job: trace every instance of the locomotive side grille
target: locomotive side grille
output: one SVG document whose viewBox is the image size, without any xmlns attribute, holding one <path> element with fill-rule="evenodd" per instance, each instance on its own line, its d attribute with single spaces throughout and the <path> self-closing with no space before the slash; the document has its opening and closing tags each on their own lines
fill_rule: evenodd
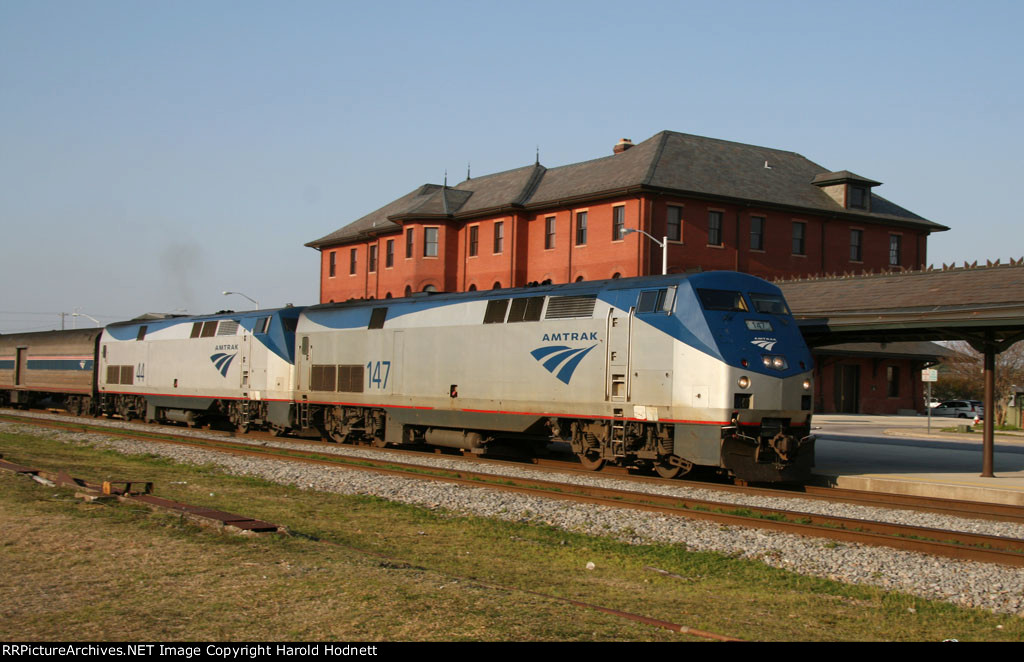
<svg viewBox="0 0 1024 662">
<path fill-rule="evenodd" d="M 338 373 L 337 390 L 344 392 L 362 393 L 364 381 L 364 365 L 340 365 L 338 368 Z"/>
<path fill-rule="evenodd" d="M 218 336 L 235 336 L 239 326 L 239 322 L 234 320 L 225 320 L 221 321 L 216 334 Z"/>
<path fill-rule="evenodd" d="M 336 367 L 333 365 L 312 365 L 310 375 L 310 389 L 316 391 L 334 391 L 336 382 Z"/>
<path fill-rule="evenodd" d="M 545 319 L 592 318 L 596 302 L 596 296 L 592 295 L 585 296 L 553 296 L 549 298 Z"/>
<path fill-rule="evenodd" d="M 120 366 L 112 365 L 107 365 L 107 375 L 106 382 L 109 384 L 120 384 Z"/>
<path fill-rule="evenodd" d="M 120 367 L 120 384 L 125 385 L 133 385 L 134 365 L 124 365 Z"/>
</svg>

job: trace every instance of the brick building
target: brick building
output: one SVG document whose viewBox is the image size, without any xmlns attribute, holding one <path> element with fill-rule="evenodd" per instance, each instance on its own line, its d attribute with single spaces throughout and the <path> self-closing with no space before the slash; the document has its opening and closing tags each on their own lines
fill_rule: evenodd
<svg viewBox="0 0 1024 662">
<path fill-rule="evenodd" d="M 427 184 L 307 245 L 321 252 L 320 299 L 322 303 L 364 298 L 383 299 L 424 291 L 466 291 L 523 286 L 535 281 L 560 283 L 661 273 L 663 250 L 651 238 L 624 230 L 635 228 L 667 242 L 667 272 L 734 269 L 770 279 L 822 274 L 921 269 L 926 263 L 928 234 L 949 228 L 927 220 L 875 194 L 880 183 L 847 171 L 830 171 L 793 152 L 665 131 L 635 145 L 624 138 L 607 157 L 551 168 L 539 164 L 466 180 L 454 186 Z M 859 411 L 919 409 L 912 374 L 929 356 L 889 355 L 887 376 L 902 375 L 903 388 L 886 385 L 886 396 L 879 407 L 866 392 L 854 407 Z M 863 363 L 864 374 L 877 374 L 881 358 L 862 350 L 843 354 L 844 364 Z M 820 411 L 842 410 L 828 388 L 828 397 L 819 398 Z M 836 359 L 820 357 L 821 364 L 830 368 Z M 831 374 L 818 376 L 831 384 Z"/>
<path fill-rule="evenodd" d="M 641 234 L 623 232 L 624 228 L 640 229 L 659 239 L 668 237 L 668 271 L 731 269 L 769 278 L 819 274 L 921 268 L 926 262 L 927 235 L 945 229 L 873 193 L 880 183 L 846 171 L 833 172 L 791 152 L 665 131 L 635 145 L 623 139 L 607 157 L 553 168 L 534 165 L 463 181 L 455 186 L 427 184 L 328 235 L 305 244 L 321 252 L 321 302 L 394 297 L 421 291 L 459 291 L 521 286 L 536 281 L 569 282 L 660 273 L 662 248 Z"/>
</svg>

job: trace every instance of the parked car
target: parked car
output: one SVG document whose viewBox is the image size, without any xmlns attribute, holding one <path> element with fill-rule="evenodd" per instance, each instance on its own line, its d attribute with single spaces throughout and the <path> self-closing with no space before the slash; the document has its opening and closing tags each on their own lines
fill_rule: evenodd
<svg viewBox="0 0 1024 662">
<path fill-rule="evenodd" d="M 980 401 L 972 400 L 954 400 L 943 402 L 937 406 L 932 408 L 932 415 L 972 419 L 976 417 L 984 419 L 984 407 Z"/>
</svg>

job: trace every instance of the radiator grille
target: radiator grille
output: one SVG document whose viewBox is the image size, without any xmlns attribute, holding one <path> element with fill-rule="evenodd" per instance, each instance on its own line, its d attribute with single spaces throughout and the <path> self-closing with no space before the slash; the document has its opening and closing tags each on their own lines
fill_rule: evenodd
<svg viewBox="0 0 1024 662">
<path fill-rule="evenodd" d="M 596 302 L 596 296 L 590 295 L 588 296 L 566 296 L 549 298 L 545 319 L 592 318 Z"/>
</svg>

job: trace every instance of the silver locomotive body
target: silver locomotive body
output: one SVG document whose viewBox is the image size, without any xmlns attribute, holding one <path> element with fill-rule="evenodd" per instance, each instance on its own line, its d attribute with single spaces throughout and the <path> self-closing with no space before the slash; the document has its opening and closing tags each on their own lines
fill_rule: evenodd
<svg viewBox="0 0 1024 662">
<path fill-rule="evenodd" d="M 568 442 L 587 468 L 597 469 L 606 462 L 654 468 L 663 476 L 678 476 L 696 465 L 709 465 L 750 481 L 802 480 L 813 464 L 811 357 L 778 289 L 763 280 L 729 271 L 457 294 L 423 295 L 402 299 L 313 306 L 302 312 L 296 334 L 295 373 L 297 417 L 339 441 L 361 436 L 379 444 L 416 442 L 478 450 L 499 439 L 543 446 L 552 440 Z"/>
</svg>

